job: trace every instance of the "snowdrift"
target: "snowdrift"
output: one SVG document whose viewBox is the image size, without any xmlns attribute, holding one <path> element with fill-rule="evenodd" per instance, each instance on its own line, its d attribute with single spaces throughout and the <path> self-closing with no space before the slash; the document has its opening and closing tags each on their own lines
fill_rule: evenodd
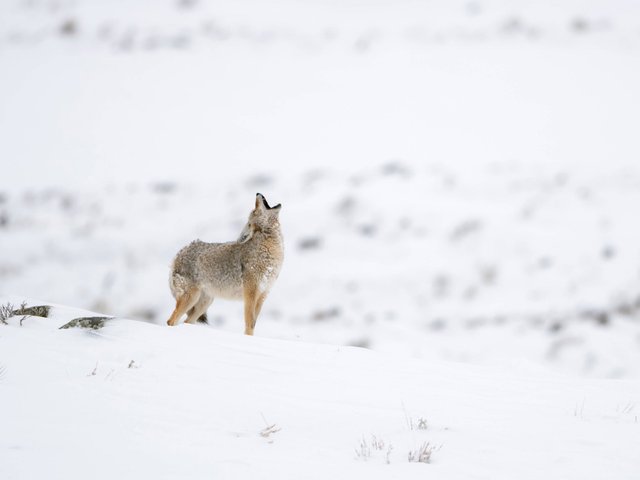
<svg viewBox="0 0 640 480">
<path fill-rule="evenodd" d="M 73 319 L 98 314 L 54 305 L 48 318 L 12 316 L 0 329 L 0 394 L 3 416 L 0 444 L 0 477 L 7 479 L 37 478 L 76 479 L 85 478 L 280 478 L 301 479 L 351 478 L 524 479 L 557 478 L 582 480 L 600 478 L 635 479 L 640 471 L 640 441 L 637 405 L 640 398 L 639 381 L 573 379 L 524 369 L 490 368 L 447 362 L 417 361 L 356 348 L 248 337 L 201 325 L 168 327 L 127 319 L 109 319 L 101 329 L 59 328 Z M 419 451 L 430 453 L 419 463 Z"/>
</svg>

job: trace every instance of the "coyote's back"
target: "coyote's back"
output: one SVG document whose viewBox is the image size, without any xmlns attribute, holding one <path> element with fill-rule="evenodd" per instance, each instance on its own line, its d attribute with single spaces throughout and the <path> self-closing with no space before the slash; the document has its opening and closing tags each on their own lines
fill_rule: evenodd
<svg viewBox="0 0 640 480">
<path fill-rule="evenodd" d="M 208 243 L 197 240 L 180 250 L 173 262 L 170 286 L 173 294 L 176 299 L 194 285 L 200 285 L 214 297 L 233 299 L 242 299 L 242 271 L 240 255 L 240 246 L 237 242 L 223 243 Z"/>
<path fill-rule="evenodd" d="M 251 335 L 265 299 L 279 274 L 283 259 L 283 243 L 279 221 L 279 213 L 281 206 L 270 207 L 262 194 L 257 194 L 255 206 L 238 240 L 225 243 L 209 243 L 196 240 L 179 251 L 172 264 L 169 285 L 176 302 L 176 307 L 167 323 L 174 326 L 184 314 L 188 314 L 186 322 L 193 323 L 199 319 L 206 321 L 206 312 L 214 298 L 237 299 L 244 299 L 245 333 Z"/>
</svg>

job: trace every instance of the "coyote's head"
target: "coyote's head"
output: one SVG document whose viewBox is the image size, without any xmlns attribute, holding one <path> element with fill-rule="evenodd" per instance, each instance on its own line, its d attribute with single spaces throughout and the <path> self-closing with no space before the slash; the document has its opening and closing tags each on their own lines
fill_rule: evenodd
<svg viewBox="0 0 640 480">
<path fill-rule="evenodd" d="M 279 230 L 279 213 L 281 208 L 281 204 L 270 207 L 265 197 L 261 194 L 257 192 L 255 202 L 255 206 L 253 210 L 250 214 L 247 222 L 242 231 L 238 240 L 239 243 L 245 243 L 257 232 L 271 233 Z"/>
</svg>

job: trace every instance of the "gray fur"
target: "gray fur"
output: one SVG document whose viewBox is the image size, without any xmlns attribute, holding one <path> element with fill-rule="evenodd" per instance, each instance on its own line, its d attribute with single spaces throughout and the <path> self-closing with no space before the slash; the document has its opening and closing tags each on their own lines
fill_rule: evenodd
<svg viewBox="0 0 640 480">
<path fill-rule="evenodd" d="M 229 299 L 242 299 L 242 253 L 238 242 L 220 243 L 209 243 L 196 240 L 179 251 L 173 263 L 170 287 L 175 298 L 182 296 L 191 286 L 200 285 L 214 297 Z"/>
<path fill-rule="evenodd" d="M 257 193 L 255 206 L 238 240 L 224 243 L 209 243 L 198 240 L 194 241 L 179 251 L 172 264 L 169 284 L 172 293 L 176 301 L 190 292 L 195 292 L 196 298 L 192 299 L 193 306 L 188 310 L 189 317 L 187 321 L 195 321 L 194 315 L 206 319 L 206 310 L 215 297 L 236 300 L 247 298 L 247 291 L 255 292 L 258 297 L 266 296 L 279 274 L 283 260 L 283 241 L 279 221 L 280 206 L 270 207 L 262 195 Z M 260 303 L 254 316 L 259 313 Z"/>
</svg>

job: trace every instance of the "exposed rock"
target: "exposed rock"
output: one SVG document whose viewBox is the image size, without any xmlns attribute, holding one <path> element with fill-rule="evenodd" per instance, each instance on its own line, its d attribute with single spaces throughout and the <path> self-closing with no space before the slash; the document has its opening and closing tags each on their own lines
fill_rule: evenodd
<svg viewBox="0 0 640 480">
<path fill-rule="evenodd" d="M 85 328 L 92 329 L 96 330 L 102 328 L 107 320 L 110 320 L 114 317 L 81 317 L 72 320 L 64 325 L 60 327 L 60 329 L 77 328 Z"/>
<path fill-rule="evenodd" d="M 13 315 L 18 316 L 22 315 L 23 316 L 33 316 L 47 318 L 49 314 L 51 307 L 47 305 L 43 305 L 39 306 L 33 306 L 29 307 L 25 306 L 21 306 L 20 308 L 13 311 Z"/>
</svg>

